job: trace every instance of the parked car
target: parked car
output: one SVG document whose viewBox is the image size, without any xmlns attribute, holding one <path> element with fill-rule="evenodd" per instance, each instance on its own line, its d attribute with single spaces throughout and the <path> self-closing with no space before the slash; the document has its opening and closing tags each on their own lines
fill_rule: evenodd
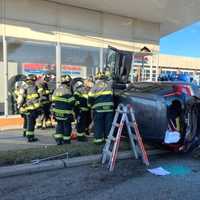
<svg viewBox="0 0 200 200">
<path fill-rule="evenodd" d="M 173 144 L 173 147 L 180 150 L 187 151 L 193 146 L 198 144 L 200 137 L 200 88 L 196 85 L 188 83 L 182 82 L 144 82 L 130 83 L 129 78 L 132 60 L 132 53 L 123 51 L 111 47 L 108 49 L 107 60 L 107 66 L 111 67 L 114 83 L 114 98 L 116 106 L 121 103 L 127 105 L 129 104 L 133 106 L 137 122 L 142 136 L 144 140 L 156 143 L 164 144 L 164 140 L 166 136 L 166 132 L 169 130 L 173 131 L 177 129 L 180 133 L 181 138 L 178 142 Z M 180 121 L 176 125 L 176 119 Z"/>
</svg>

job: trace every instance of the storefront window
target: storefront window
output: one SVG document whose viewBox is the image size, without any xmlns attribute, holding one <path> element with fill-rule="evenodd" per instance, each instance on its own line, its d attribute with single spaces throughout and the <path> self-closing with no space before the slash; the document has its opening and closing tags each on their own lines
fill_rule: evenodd
<svg viewBox="0 0 200 200">
<path fill-rule="evenodd" d="M 4 95 L 5 89 L 4 90 L 5 85 L 4 82 L 5 80 L 3 70 L 4 72 L 3 68 L 4 70 L 3 63 L 3 42 L 1 37 L 0 39 L 0 67 L 1 71 L 0 76 L 0 89 L 1 93 L 0 98 L 0 115 L 4 115 L 4 107 L 5 93 Z"/>
<path fill-rule="evenodd" d="M 153 69 L 152 74 L 152 81 L 156 81 L 156 69 Z"/>
<path fill-rule="evenodd" d="M 13 97 L 13 93 L 15 84 L 16 81 L 21 79 L 24 75 L 33 74 L 37 75 L 38 78 L 40 78 L 42 74 L 50 73 L 55 75 L 56 71 L 56 48 L 54 44 L 41 43 L 37 42 L 17 40 L 13 39 L 8 39 L 7 51 L 8 53 L 8 90 L 9 94 L 8 96 L 9 114 L 17 114 Z"/>
<path fill-rule="evenodd" d="M 143 81 L 151 80 L 150 79 L 150 67 L 145 67 L 144 70 L 144 80 Z"/>
<path fill-rule="evenodd" d="M 98 48 L 91 47 L 66 45 L 62 45 L 61 50 L 61 65 L 62 63 L 61 70 L 61 74 L 64 75 L 68 74 L 74 78 L 75 77 L 81 77 L 85 78 L 92 75 L 95 75 L 96 70 L 99 68 L 100 54 L 100 49 Z"/>
</svg>

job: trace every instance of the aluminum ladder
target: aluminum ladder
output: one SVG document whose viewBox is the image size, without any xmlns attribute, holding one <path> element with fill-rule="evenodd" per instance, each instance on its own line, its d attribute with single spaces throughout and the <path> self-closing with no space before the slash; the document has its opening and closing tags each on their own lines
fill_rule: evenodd
<svg viewBox="0 0 200 200">
<path fill-rule="evenodd" d="M 132 150 L 135 158 L 138 159 L 140 155 L 144 164 L 148 166 L 149 165 L 149 161 L 148 156 L 141 138 L 137 123 L 135 117 L 133 109 L 131 105 L 127 105 L 119 104 L 116 111 L 115 115 L 110 132 L 106 141 L 106 143 L 103 149 L 102 156 L 102 164 L 108 164 L 108 167 L 109 171 L 113 171 L 114 169 L 118 151 L 123 128 L 126 126 Z"/>
</svg>

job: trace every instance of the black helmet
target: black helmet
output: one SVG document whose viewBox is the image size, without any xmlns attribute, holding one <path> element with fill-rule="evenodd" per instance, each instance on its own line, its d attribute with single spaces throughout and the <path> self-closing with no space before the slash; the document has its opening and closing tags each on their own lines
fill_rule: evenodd
<svg viewBox="0 0 200 200">
<path fill-rule="evenodd" d="M 47 82 L 50 80 L 50 75 L 48 74 L 44 74 L 43 76 L 43 80 Z"/>
</svg>

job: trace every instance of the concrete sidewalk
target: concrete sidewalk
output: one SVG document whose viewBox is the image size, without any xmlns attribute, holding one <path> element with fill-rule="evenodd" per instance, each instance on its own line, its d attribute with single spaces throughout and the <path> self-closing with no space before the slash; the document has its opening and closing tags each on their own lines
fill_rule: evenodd
<svg viewBox="0 0 200 200">
<path fill-rule="evenodd" d="M 45 130 L 36 130 L 35 134 L 37 138 L 38 136 L 39 141 L 34 143 L 28 143 L 26 138 L 22 137 L 22 130 L 10 130 L 0 131 L 0 151 L 7 151 L 11 150 L 24 149 L 42 147 L 51 146 L 56 145 L 56 144 L 52 136 L 55 131 L 55 129 L 47 129 Z"/>
<path fill-rule="evenodd" d="M 45 171 L 49 170 L 62 169 L 67 167 L 78 166 L 100 161 L 103 145 L 101 146 L 94 145 L 91 140 L 91 137 L 87 143 L 83 143 L 76 141 L 72 141 L 72 145 L 67 145 L 57 146 L 52 136 L 55 130 L 56 129 L 48 129 L 46 130 L 36 130 L 36 135 L 39 139 L 39 141 L 34 143 L 28 143 L 26 139 L 22 135 L 22 131 L 20 130 L 0 131 L 0 166 L 4 166 L 6 167 L 0 167 L 0 178 L 10 176 L 17 175 L 26 174 Z M 32 160 L 45 158 L 56 155 L 68 152 L 69 157 L 59 160 L 43 162 L 38 165 L 31 164 Z M 124 159 L 133 158 L 132 152 L 128 151 L 130 145 L 126 142 L 122 142 L 121 147 L 122 152 L 120 154 L 119 158 Z M 161 154 L 167 152 L 163 151 L 157 150 L 151 146 L 146 146 L 149 155 L 156 155 Z M 11 164 L 13 166 L 6 166 Z M 25 163 L 27 164 L 20 164 Z"/>
</svg>

